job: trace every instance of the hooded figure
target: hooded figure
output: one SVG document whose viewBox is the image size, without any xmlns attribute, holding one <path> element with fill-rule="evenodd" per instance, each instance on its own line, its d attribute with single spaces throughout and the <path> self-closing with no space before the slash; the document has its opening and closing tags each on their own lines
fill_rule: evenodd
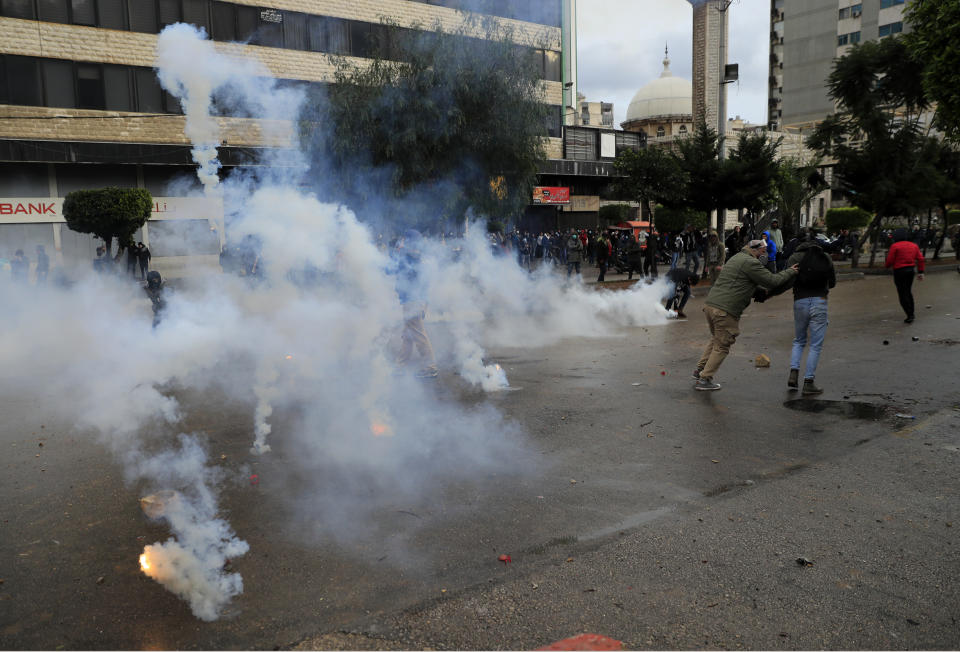
<svg viewBox="0 0 960 652">
<path fill-rule="evenodd" d="M 164 296 L 164 288 L 162 278 L 159 272 L 155 271 L 150 271 L 147 275 L 147 280 L 145 290 L 151 302 L 154 315 L 153 324 L 154 329 L 160 322 L 166 307 L 166 300 Z"/>
<path fill-rule="evenodd" d="M 427 304 L 424 298 L 422 282 L 419 276 L 421 257 L 422 236 L 418 230 L 410 229 L 405 232 L 404 237 L 396 251 L 397 258 L 395 272 L 397 277 L 396 290 L 402 307 L 404 324 L 401 339 L 400 351 L 396 361 L 401 367 L 409 362 L 415 345 L 421 356 L 423 365 L 416 375 L 421 378 L 435 378 L 438 374 L 433 348 L 424 326 Z"/>
</svg>

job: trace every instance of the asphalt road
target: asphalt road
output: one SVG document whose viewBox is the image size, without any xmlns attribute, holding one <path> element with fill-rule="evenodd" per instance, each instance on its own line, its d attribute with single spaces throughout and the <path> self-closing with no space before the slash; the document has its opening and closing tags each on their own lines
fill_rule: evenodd
<svg viewBox="0 0 960 652">
<path fill-rule="evenodd" d="M 817 380 L 826 390 L 821 402 L 801 401 L 785 387 L 792 323 L 789 296 L 749 308 L 741 323 L 742 334 L 718 376 L 721 392 L 694 393 L 689 375 L 707 338 L 700 290 L 687 308 L 690 321 L 633 329 L 613 338 L 566 340 L 548 348 L 489 351 L 505 368 L 514 390 L 488 397 L 469 390 L 454 376 L 442 372 L 436 391 L 469 405 L 491 401 L 525 433 L 515 469 L 457 481 L 406 502 L 371 496 L 377 529 L 365 534 L 318 533 L 293 510 L 287 496 L 295 482 L 284 463 L 298 452 L 281 444 L 295 418 L 279 413 L 274 420 L 275 454 L 260 459 L 248 455 L 252 406 L 234 404 L 215 394 L 181 396 L 188 429 L 207 432 L 210 450 L 232 479 L 223 492 L 222 509 L 252 551 L 232 564 L 243 576 L 245 590 L 216 623 L 195 620 L 185 603 L 139 572 L 137 558 L 145 543 L 166 539 L 167 530 L 139 513 L 139 487 L 125 485 L 121 469 L 91 437 L 43 417 L 47 396 L 20 396 L 11 388 L 0 396 L 0 444 L 5 452 L 0 483 L 0 648 L 9 649 L 269 649 L 280 647 L 529 649 L 588 630 L 603 633 L 636 648 L 960 648 L 956 617 L 960 610 L 956 464 L 959 452 L 960 275 L 940 272 L 915 285 L 919 319 L 904 326 L 890 277 L 843 282 L 830 294 L 830 326 Z M 752 359 L 761 352 L 772 358 L 771 369 L 756 369 Z M 260 484 L 244 481 L 252 471 Z"/>
</svg>

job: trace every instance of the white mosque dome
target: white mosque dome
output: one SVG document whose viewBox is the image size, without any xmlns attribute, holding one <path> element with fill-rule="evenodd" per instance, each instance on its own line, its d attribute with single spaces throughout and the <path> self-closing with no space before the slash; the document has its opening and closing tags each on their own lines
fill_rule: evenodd
<svg viewBox="0 0 960 652">
<path fill-rule="evenodd" d="M 669 68 L 670 60 L 666 57 L 663 61 L 664 69 L 659 78 L 655 79 L 638 90 L 629 104 L 626 117 L 626 123 L 664 116 L 692 116 L 692 83 L 685 79 L 673 76 Z"/>
</svg>

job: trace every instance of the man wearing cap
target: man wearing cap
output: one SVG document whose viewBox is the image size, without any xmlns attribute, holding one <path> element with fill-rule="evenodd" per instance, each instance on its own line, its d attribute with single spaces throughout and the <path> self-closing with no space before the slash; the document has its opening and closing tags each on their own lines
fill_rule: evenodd
<svg viewBox="0 0 960 652">
<path fill-rule="evenodd" d="M 703 309 L 711 332 L 711 338 L 692 376 L 696 379 L 695 389 L 701 391 L 719 390 L 721 386 L 712 380 L 739 334 L 739 319 L 759 286 L 771 291 L 788 282 L 797 275 L 798 266 L 794 265 L 778 273 L 771 273 L 759 260 L 766 255 L 766 243 L 762 240 L 751 240 L 746 247 L 727 261 L 709 292 Z"/>
</svg>

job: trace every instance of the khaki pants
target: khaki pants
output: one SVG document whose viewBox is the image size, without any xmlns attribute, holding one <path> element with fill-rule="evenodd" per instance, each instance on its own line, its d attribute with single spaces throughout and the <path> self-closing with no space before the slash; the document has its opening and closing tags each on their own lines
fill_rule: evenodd
<svg viewBox="0 0 960 652">
<path fill-rule="evenodd" d="M 426 333 L 423 321 L 425 317 L 426 304 L 418 302 L 414 302 L 403 305 L 404 326 L 401 338 L 401 347 L 397 362 L 404 365 L 411 359 L 414 343 L 423 360 L 423 370 L 436 371 L 435 358 L 431 343 Z"/>
<path fill-rule="evenodd" d="M 731 316 L 725 312 L 706 304 L 703 309 L 707 319 L 710 331 L 712 337 L 696 367 L 700 370 L 700 377 L 706 379 L 712 379 L 730 350 L 739 333 L 739 319 Z"/>
</svg>

